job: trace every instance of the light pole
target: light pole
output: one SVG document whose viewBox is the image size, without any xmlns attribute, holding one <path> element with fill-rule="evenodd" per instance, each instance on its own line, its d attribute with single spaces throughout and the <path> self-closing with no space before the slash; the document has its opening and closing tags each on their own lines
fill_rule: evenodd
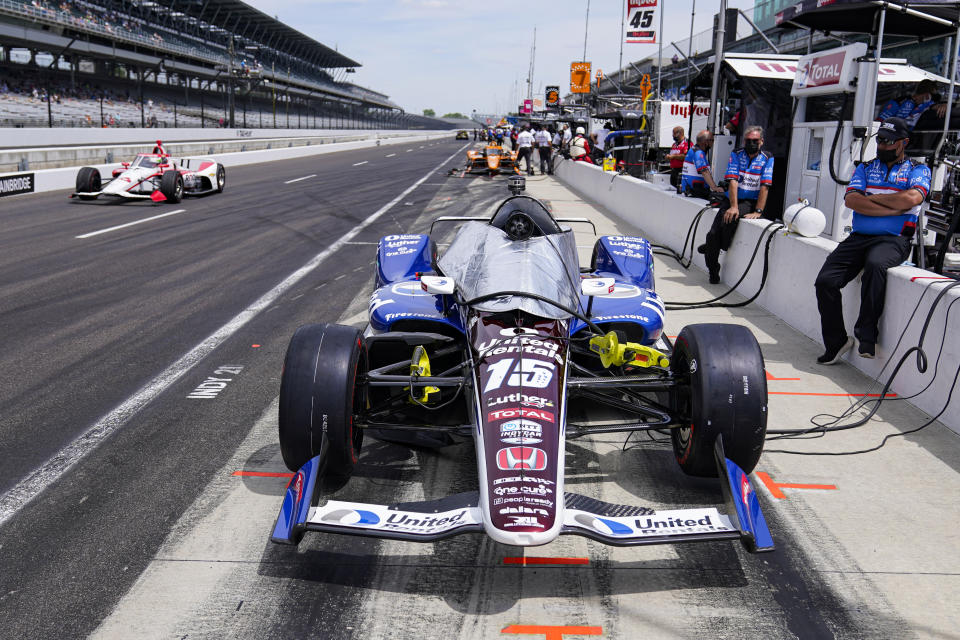
<svg viewBox="0 0 960 640">
<path fill-rule="evenodd" d="M 275 61 L 272 61 L 271 64 L 272 73 L 271 80 L 272 96 L 273 114 L 273 128 L 276 129 L 276 92 L 275 85 L 276 81 L 275 68 Z"/>
</svg>

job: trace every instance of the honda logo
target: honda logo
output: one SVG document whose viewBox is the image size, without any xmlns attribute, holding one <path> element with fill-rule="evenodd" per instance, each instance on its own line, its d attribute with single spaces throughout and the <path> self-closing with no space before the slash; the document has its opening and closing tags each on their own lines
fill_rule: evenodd
<svg viewBox="0 0 960 640">
<path fill-rule="evenodd" d="M 529 470 L 540 471 L 545 469 L 547 464 L 547 457 L 545 452 L 538 448 L 524 447 L 519 446 L 515 447 L 503 448 L 497 452 L 497 463 L 500 470 Z"/>
</svg>

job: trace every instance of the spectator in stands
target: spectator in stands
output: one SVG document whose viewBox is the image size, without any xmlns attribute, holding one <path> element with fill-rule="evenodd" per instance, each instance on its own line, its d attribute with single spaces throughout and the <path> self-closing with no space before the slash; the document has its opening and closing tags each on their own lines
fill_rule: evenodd
<svg viewBox="0 0 960 640">
<path fill-rule="evenodd" d="M 883 121 L 877 135 L 877 158 L 857 166 L 846 190 L 845 205 L 854 211 L 852 232 L 826 259 L 817 277 L 815 285 L 825 352 L 816 360 L 820 364 L 829 365 L 837 363 L 844 353 L 852 348 L 854 339 L 846 334 L 843 317 L 841 289 L 863 271 L 860 312 L 854 328 L 854 335 L 859 341 L 858 351 L 862 357 L 873 358 L 878 337 L 878 323 L 884 307 L 887 269 L 902 263 L 909 255 L 920 208 L 930 189 L 931 173 L 929 168 L 905 158 L 905 149 L 909 141 L 909 128 L 906 121 L 896 116 Z"/>
<path fill-rule="evenodd" d="M 670 184 L 680 193 L 681 175 L 685 157 L 691 146 L 690 142 L 685 137 L 685 132 L 683 126 L 675 126 L 672 132 L 674 143 L 666 156 L 666 160 L 669 161 L 670 169 Z"/>
<path fill-rule="evenodd" d="M 877 119 L 882 121 L 892 117 L 900 118 L 905 121 L 909 130 L 913 129 L 921 116 L 929 108 L 935 104 L 936 92 L 936 83 L 928 79 L 924 79 L 918 83 L 912 95 L 903 98 L 899 101 L 895 99 L 887 102 L 881 109 Z"/>
<path fill-rule="evenodd" d="M 713 145 L 713 134 L 706 129 L 698 133 L 696 145 L 690 148 L 684 159 L 681 186 L 682 191 L 688 196 L 709 199 L 711 192 L 723 193 L 723 189 L 717 186 L 713 178 L 708 155 Z"/>
<path fill-rule="evenodd" d="M 718 284 L 720 280 L 719 253 L 728 250 L 731 244 L 740 218 L 753 219 L 763 216 L 767 196 L 773 180 L 774 157 L 760 150 L 764 142 L 762 127 L 752 126 L 746 129 L 743 148 L 731 153 L 725 176 L 729 182 L 728 194 L 720 204 L 712 225 L 706 237 L 706 243 L 697 248 L 705 257 L 711 284 Z"/>
</svg>

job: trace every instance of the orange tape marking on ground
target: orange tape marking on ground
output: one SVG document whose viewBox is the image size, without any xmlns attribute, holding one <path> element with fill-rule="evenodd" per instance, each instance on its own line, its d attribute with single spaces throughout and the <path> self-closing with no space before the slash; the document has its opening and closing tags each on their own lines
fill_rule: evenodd
<svg viewBox="0 0 960 640">
<path fill-rule="evenodd" d="M 799 381 L 801 378 L 780 378 L 772 375 L 769 371 L 765 371 L 767 381 Z"/>
<path fill-rule="evenodd" d="M 578 557 L 504 557 L 503 563 L 509 565 L 589 565 L 589 559 Z"/>
<path fill-rule="evenodd" d="M 770 492 L 772 496 L 778 499 L 784 499 L 788 496 L 781 491 L 782 488 L 813 490 L 837 490 L 836 485 L 810 484 L 784 483 L 775 482 L 766 472 L 755 472 L 755 476 L 761 480 Z"/>
<path fill-rule="evenodd" d="M 561 626 L 539 625 L 510 625 L 501 630 L 501 634 L 513 634 L 540 635 L 544 636 L 544 640 L 563 640 L 564 635 L 598 636 L 602 634 L 602 627 L 598 626 Z"/>
<path fill-rule="evenodd" d="M 862 394 L 840 393 L 820 393 L 798 392 L 768 391 L 768 395 L 786 395 L 807 396 L 830 397 L 881 397 L 881 394 Z M 897 394 L 889 393 L 884 397 L 892 398 L 897 397 Z"/>
<path fill-rule="evenodd" d="M 233 472 L 232 476 L 259 477 L 284 478 L 291 478 L 295 475 L 291 473 L 261 472 L 240 470 Z"/>
</svg>

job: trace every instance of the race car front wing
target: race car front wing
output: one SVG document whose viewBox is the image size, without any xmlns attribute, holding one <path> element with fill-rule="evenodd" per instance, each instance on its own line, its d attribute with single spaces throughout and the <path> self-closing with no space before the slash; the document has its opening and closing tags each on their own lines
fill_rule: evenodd
<svg viewBox="0 0 960 640">
<path fill-rule="evenodd" d="M 627 546 L 717 540 L 739 539 L 750 552 L 773 551 L 774 544 L 749 478 L 738 466 L 723 455 L 722 439 L 718 438 L 715 452 L 729 514 L 725 515 L 712 508 L 698 508 L 658 511 L 643 507 L 611 504 L 573 493 L 565 493 L 561 535 L 581 535 L 610 545 Z M 298 544 L 306 531 L 356 535 L 420 542 L 428 542 L 466 533 L 480 533 L 484 531 L 478 492 L 463 493 L 432 501 L 386 505 L 346 502 L 330 500 L 318 506 L 320 460 L 318 456 L 310 460 L 295 475 L 288 486 L 271 540 L 281 544 Z"/>
</svg>

